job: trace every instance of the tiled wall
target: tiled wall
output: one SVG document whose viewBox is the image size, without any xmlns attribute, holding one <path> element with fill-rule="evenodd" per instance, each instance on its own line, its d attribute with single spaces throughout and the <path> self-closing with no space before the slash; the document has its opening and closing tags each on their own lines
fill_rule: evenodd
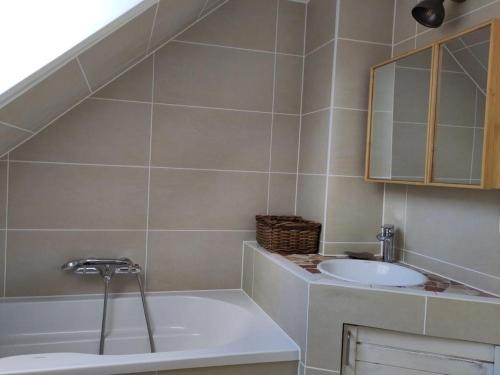
<svg viewBox="0 0 500 375">
<path fill-rule="evenodd" d="M 70 258 L 91 256 L 110 257 L 127 256 L 145 266 L 147 290 L 152 291 L 227 288 L 240 288 L 241 282 L 242 240 L 254 238 L 254 214 L 269 212 L 291 214 L 295 206 L 298 139 L 299 135 L 305 5 L 285 0 L 232 0 L 66 114 L 45 130 L 9 154 L 8 161 L 0 162 L 1 231 L 5 254 L 0 257 L 2 292 L 5 296 L 50 295 L 101 292 L 100 278 L 86 278 L 61 272 L 60 265 Z M 113 282 L 115 292 L 136 290 L 136 286 L 124 276 Z"/>
<path fill-rule="evenodd" d="M 347 250 L 379 252 L 379 244 L 374 240 L 381 224 L 383 193 L 383 186 L 365 183 L 363 179 L 368 95 L 369 67 L 391 57 L 394 0 L 365 1 L 361 0 L 311 0 L 307 7 L 305 59 L 297 202 L 297 214 L 323 223 L 321 251 L 327 254 L 340 254 Z"/>
<path fill-rule="evenodd" d="M 404 261 L 410 263 L 495 293 L 500 293 L 500 235 L 499 230 L 500 208 L 500 193 L 496 191 L 472 191 L 457 189 L 447 189 L 412 187 L 402 187 L 387 184 L 386 188 L 384 221 L 396 224 L 400 229 L 399 245 L 403 250 Z M 416 1 L 412 0 L 396 0 L 396 11 L 394 37 L 394 55 L 425 45 L 438 39 L 496 17 L 500 17 L 500 2 L 491 0 L 470 0 L 463 3 L 445 2 L 447 10 L 447 19 L 441 28 L 433 30 L 423 28 L 411 18 L 410 12 Z"/>
</svg>

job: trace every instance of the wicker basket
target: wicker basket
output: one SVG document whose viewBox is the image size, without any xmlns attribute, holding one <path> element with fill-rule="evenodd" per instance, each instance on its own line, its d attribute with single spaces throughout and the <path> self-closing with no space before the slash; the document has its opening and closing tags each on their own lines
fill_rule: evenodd
<svg viewBox="0 0 500 375">
<path fill-rule="evenodd" d="M 312 254 L 318 252 L 319 237 L 321 229 L 321 224 L 305 220 L 298 216 L 272 216 L 256 215 L 257 229 L 257 242 L 268 251 L 275 252 L 293 254 Z"/>
</svg>

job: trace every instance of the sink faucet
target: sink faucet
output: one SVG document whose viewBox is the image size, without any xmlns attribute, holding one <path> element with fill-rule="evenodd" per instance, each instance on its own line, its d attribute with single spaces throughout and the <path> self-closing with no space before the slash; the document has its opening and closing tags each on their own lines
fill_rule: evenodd
<svg viewBox="0 0 500 375">
<path fill-rule="evenodd" d="M 394 225 L 388 224 L 384 224 L 381 228 L 381 232 L 377 236 L 378 240 L 383 243 L 383 252 L 382 250 L 383 257 L 383 261 L 391 263 L 395 262 L 394 239 Z"/>
</svg>

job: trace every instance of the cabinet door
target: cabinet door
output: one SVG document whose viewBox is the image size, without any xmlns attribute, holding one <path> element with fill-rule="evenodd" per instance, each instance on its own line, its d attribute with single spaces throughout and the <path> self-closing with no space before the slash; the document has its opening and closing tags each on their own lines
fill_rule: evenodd
<svg viewBox="0 0 500 375">
<path fill-rule="evenodd" d="M 491 25 L 484 27 L 439 44 L 439 63 L 436 114 L 434 133 L 432 176 L 432 182 L 436 183 L 468 185 L 480 185 L 482 173 L 483 150 L 485 135 L 485 120 L 491 32 Z"/>
<path fill-rule="evenodd" d="M 344 332 L 351 332 L 350 345 L 344 345 L 345 351 L 350 347 L 350 354 L 344 353 L 343 375 L 375 375 L 379 374 L 390 375 L 432 375 L 436 374 L 459 375 L 494 375 L 495 347 L 492 345 L 434 338 L 425 336 L 405 334 L 383 330 L 363 327 L 353 327 L 347 326 Z M 355 332 L 355 340 L 352 341 L 352 332 Z M 355 346 L 351 343 L 355 341 Z"/>
<path fill-rule="evenodd" d="M 424 182 L 426 171 L 427 137 L 429 117 L 430 91 L 432 74 L 433 49 L 429 47 L 372 69 L 372 84 L 370 106 L 368 157 L 366 178 L 374 180 Z"/>
</svg>

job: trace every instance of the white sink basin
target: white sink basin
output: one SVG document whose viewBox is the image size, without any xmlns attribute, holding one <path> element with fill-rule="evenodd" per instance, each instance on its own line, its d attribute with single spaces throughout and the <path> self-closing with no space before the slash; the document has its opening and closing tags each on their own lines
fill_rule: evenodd
<svg viewBox="0 0 500 375">
<path fill-rule="evenodd" d="M 320 272 L 338 279 L 345 281 L 382 286 L 414 286 L 423 284 L 428 280 L 425 276 L 418 272 L 395 264 L 373 261 L 369 261 L 349 259 L 336 259 L 321 262 L 318 266 Z"/>
</svg>

